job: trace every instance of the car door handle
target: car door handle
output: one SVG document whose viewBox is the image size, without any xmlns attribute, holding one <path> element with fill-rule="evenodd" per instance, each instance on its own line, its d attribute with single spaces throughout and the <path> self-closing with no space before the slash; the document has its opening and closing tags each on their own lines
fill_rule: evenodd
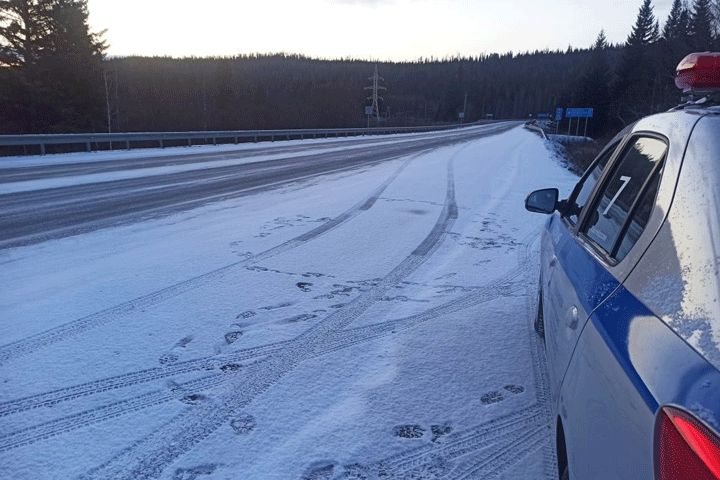
<svg viewBox="0 0 720 480">
<path fill-rule="evenodd" d="M 579 321 L 579 315 L 578 310 L 576 306 L 572 306 L 568 311 L 566 317 L 566 322 L 568 327 L 573 330 L 577 328 Z"/>
<path fill-rule="evenodd" d="M 553 255 L 549 263 L 549 267 L 554 267 L 557 263 L 557 257 L 554 255 Z"/>
</svg>

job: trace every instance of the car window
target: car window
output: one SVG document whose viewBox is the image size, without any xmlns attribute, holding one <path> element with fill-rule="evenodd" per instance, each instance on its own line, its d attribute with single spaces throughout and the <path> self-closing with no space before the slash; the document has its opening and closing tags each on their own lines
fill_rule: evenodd
<svg viewBox="0 0 720 480">
<path fill-rule="evenodd" d="M 582 180 L 577 184 L 570 199 L 568 210 L 566 216 L 572 225 L 577 223 L 581 212 L 591 193 L 594 187 L 598 181 L 610 158 L 615 150 L 616 144 L 604 152 L 595 162 L 588 174 L 584 175 Z"/>
<path fill-rule="evenodd" d="M 643 193 L 631 217 L 631 219 L 626 226 L 626 230 L 619 244 L 615 247 L 617 251 L 612 256 L 618 260 L 622 260 L 634 245 L 643 231 L 648 222 L 654 206 L 659 186 L 661 174 L 659 170 L 653 174 L 648 186 Z"/>
<path fill-rule="evenodd" d="M 663 159 L 668 145 L 662 140 L 652 137 L 640 137 L 629 144 L 619 161 L 610 178 L 598 194 L 582 231 L 602 249 L 609 254 L 613 251 L 613 247 L 620 236 L 626 220 L 633 205 L 638 198 L 649 177 Z"/>
</svg>

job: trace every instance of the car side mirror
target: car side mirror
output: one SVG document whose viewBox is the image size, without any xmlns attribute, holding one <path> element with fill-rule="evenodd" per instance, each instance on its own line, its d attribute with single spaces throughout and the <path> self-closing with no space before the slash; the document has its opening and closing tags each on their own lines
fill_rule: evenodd
<svg viewBox="0 0 720 480">
<path fill-rule="evenodd" d="M 527 196 L 525 203 L 525 207 L 528 211 L 532 212 L 550 214 L 554 212 L 558 207 L 559 190 L 555 188 L 551 188 L 549 189 L 543 189 L 534 191 Z"/>
</svg>

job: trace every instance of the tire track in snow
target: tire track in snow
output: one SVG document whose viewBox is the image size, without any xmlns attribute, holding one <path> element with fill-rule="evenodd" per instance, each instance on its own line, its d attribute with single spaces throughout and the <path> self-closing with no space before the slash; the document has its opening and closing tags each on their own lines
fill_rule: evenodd
<svg viewBox="0 0 720 480">
<path fill-rule="evenodd" d="M 181 401 L 185 403 L 195 403 L 204 398 L 199 393 L 220 385 L 226 381 L 229 375 L 242 368 L 256 368 L 270 357 L 266 357 L 247 366 L 236 365 L 226 373 L 216 373 L 182 383 L 172 383 L 166 388 L 145 393 L 128 399 L 122 400 L 21 429 L 4 435 L 0 435 L 0 453 L 76 430 L 85 427 L 166 403 L 172 401 Z"/>
<path fill-rule="evenodd" d="M 174 386 L 168 389 L 154 391 L 131 398 L 88 410 L 33 426 L 24 428 L 5 435 L 0 435 L 0 453 L 19 447 L 27 445 L 97 423 L 109 420 L 174 400 L 182 400 L 182 396 L 177 392 L 188 391 L 201 391 L 219 384 L 223 381 L 223 374 L 212 375 Z"/>
<path fill-rule="evenodd" d="M 472 476 L 479 478 L 489 478 L 512 465 L 523 457 L 516 447 L 532 444 L 544 428 L 544 411 L 539 405 L 535 404 L 521 410 L 501 416 L 443 438 L 440 442 L 422 446 L 387 458 L 368 466 L 356 465 L 346 467 L 346 471 L 335 478 L 345 480 L 365 478 L 412 479 L 427 479 L 446 478 L 455 480 Z"/>
<path fill-rule="evenodd" d="M 275 354 L 286 348 L 290 347 L 294 340 L 280 342 L 246 349 L 218 357 L 205 357 L 172 364 L 164 368 L 160 367 L 129 373 L 32 396 L 0 404 L 0 417 L 36 408 L 52 406 L 59 403 L 112 390 L 192 372 L 214 370 L 246 360 Z M 314 356 L 319 356 L 405 329 L 411 328 L 421 323 L 517 292 L 525 286 L 515 281 L 518 276 L 522 274 L 527 265 L 521 264 L 517 268 L 490 284 L 472 293 L 412 316 L 363 327 L 335 332 L 329 336 L 325 344 L 318 349 Z M 116 416 L 129 413 L 175 399 L 174 397 L 159 391 L 111 404 Z M 96 415 L 92 410 L 53 421 L 54 428 L 51 433 L 45 430 L 39 436 L 53 436 L 67 431 L 63 422 L 68 422 L 80 426 L 96 423 Z M 217 380 L 213 385 L 208 383 L 206 388 L 220 384 L 226 377 L 219 374 L 211 376 Z M 523 244 L 527 245 L 536 237 L 537 232 L 523 239 Z M 128 406 L 125 410 L 120 409 L 122 405 Z M 141 402 L 136 400 L 142 396 Z"/>
<path fill-rule="evenodd" d="M 209 370 L 256 357 L 273 354 L 287 347 L 293 340 L 280 342 L 241 350 L 221 356 L 208 356 L 176 363 L 163 367 L 158 367 L 127 373 L 0 403 L 0 417 L 42 407 L 49 407 L 59 403 L 152 381 L 198 371 Z M 358 343 L 390 334 L 442 316 L 490 301 L 501 296 L 512 295 L 525 287 L 514 280 L 526 271 L 531 256 L 530 249 L 539 232 L 535 231 L 521 241 L 523 248 L 519 250 L 518 267 L 493 282 L 459 298 L 409 317 L 349 330 L 338 331 L 328 338 L 326 345 L 315 354 L 320 355 L 343 349 Z M 380 186 L 362 206 L 369 208 L 369 201 L 375 201 L 386 187 Z M 387 183 L 397 177 L 398 171 Z"/>
<path fill-rule="evenodd" d="M 517 452 L 524 452 L 525 456 L 533 452 L 541 445 L 547 430 L 546 426 L 540 425 L 530 431 L 514 432 L 506 436 L 505 440 L 510 440 L 509 443 L 500 442 L 488 448 L 487 452 L 477 455 L 469 465 L 464 464 L 459 467 L 457 472 L 452 472 L 447 478 L 453 480 L 478 479 L 493 479 L 525 457 Z"/>
<path fill-rule="evenodd" d="M 95 423 L 111 419 L 126 413 L 130 413 L 165 402 L 178 399 L 177 391 L 194 391 L 212 387 L 222 383 L 226 380 L 222 373 L 178 385 L 173 392 L 152 392 L 143 396 L 102 407 L 96 411 L 90 411 L 20 431 L 14 433 L 12 445 L 8 444 L 1 451 L 32 443 Z M 316 354 L 321 354 L 365 340 L 377 337 L 378 329 L 381 333 L 388 333 L 393 329 L 408 328 L 418 323 L 443 314 L 455 311 L 496 298 L 500 295 L 514 293 L 519 287 L 511 281 L 522 273 L 524 264 L 529 258 L 529 248 L 535 233 L 522 242 L 526 247 L 520 251 L 520 266 L 492 284 L 459 299 L 411 317 L 344 332 L 337 332 L 337 337 L 347 337 L 346 332 L 352 332 L 354 341 L 348 343 L 346 338 L 329 345 L 322 346 Z M 218 358 L 210 357 L 182 362 L 200 367 L 204 361 L 207 370 L 207 361 L 214 360 L 215 365 L 219 362 L 230 361 L 237 358 L 250 358 L 263 354 L 270 354 L 292 342 L 293 340 L 244 350 Z M 460 478 L 487 478 L 485 468 L 481 477 L 471 473 Z M 179 363 L 169 369 L 178 368 L 175 372 L 164 376 L 182 373 L 183 368 Z M 496 443 L 500 440 L 496 438 L 489 443 Z M 430 253 L 430 249 L 425 249 L 424 253 Z M 163 369 L 152 369 L 158 373 Z M 484 445 L 476 448 L 485 448 L 487 441 Z M 127 377 L 133 374 L 128 374 L 120 377 Z"/>
<path fill-rule="evenodd" d="M 91 414 L 95 419 L 95 421 L 90 421 L 86 424 L 94 423 L 107 419 L 114 418 L 124 413 L 129 413 L 133 411 L 137 411 L 140 408 L 144 408 L 177 398 L 173 396 L 166 395 L 158 400 L 158 394 L 156 393 L 155 398 L 144 398 L 145 401 L 144 405 L 138 405 L 138 402 L 133 399 L 125 402 L 128 408 L 126 408 L 118 414 L 116 406 L 115 404 L 104 408 L 104 412 L 110 412 L 103 416 L 89 412 L 87 416 L 89 421 Z M 258 347 L 239 352 L 230 355 L 235 356 L 239 354 L 244 356 L 244 358 L 256 356 L 262 353 L 258 349 L 265 348 L 269 354 L 270 352 L 268 348 L 269 347 L 276 349 L 282 348 L 282 346 L 274 345 L 267 345 L 262 347 Z M 182 386 L 186 386 L 191 388 L 195 387 L 206 388 L 213 386 L 225 380 L 221 378 L 223 375 L 216 375 L 216 379 L 213 383 L 208 383 L 209 377 L 198 379 L 206 382 L 202 385 L 199 381 L 195 381 L 186 385 L 182 383 Z M 80 424 L 69 422 L 65 423 L 71 423 L 69 427 L 57 429 L 52 436 L 71 430 L 82 427 Z M 426 318 L 420 319 L 417 315 L 408 319 L 402 319 L 414 324 L 419 320 L 424 321 L 430 318 L 426 313 Z M 35 441 L 46 438 L 49 432 L 46 430 L 36 436 Z M 455 311 L 472 305 L 479 302 L 473 302 L 465 306 L 456 306 L 449 311 Z M 529 243 L 524 241 L 522 242 L 526 244 L 525 254 L 520 258 L 527 260 L 527 247 L 529 247 Z M 432 311 L 431 315 L 435 316 L 442 313 L 441 310 Z M 398 325 L 398 321 L 387 322 L 388 323 L 394 323 L 393 328 L 396 328 L 403 325 Z M 205 360 L 204 358 L 186 362 L 184 363 L 192 362 L 199 363 L 200 360 Z M 17 447 L 21 444 L 34 443 L 32 442 L 18 442 Z M 366 338 L 375 338 L 365 335 L 361 335 Z M 225 360 L 220 358 L 215 358 L 216 361 Z M 496 298 L 498 295 L 491 295 L 491 298 Z M 326 353 L 327 349 L 325 349 L 319 353 Z M 114 411 L 107 407 L 115 407 Z M 337 348 L 343 348 L 336 346 L 333 350 Z M 443 305 L 447 308 L 450 305 Z M 486 291 L 487 288 L 481 289 Z M 77 414 L 72 417 L 76 418 Z M 516 272 L 514 276 L 518 276 Z M 511 291 L 515 291 L 514 287 Z M 487 300 L 479 300 L 481 302 Z M 227 357 L 228 361 L 231 357 Z M 162 369 L 154 369 L 158 371 Z M 456 302 L 448 302 L 451 303 L 458 303 Z M 181 372 L 176 371 L 176 374 Z M 281 343 L 288 343 L 289 341 Z M 470 297 L 471 295 L 465 296 Z M 495 292 L 501 294 L 503 293 Z"/>
<path fill-rule="evenodd" d="M 223 366 L 262 356 L 272 355 L 291 345 L 294 340 L 279 342 L 245 349 L 219 356 L 208 356 L 159 367 L 132 372 L 55 390 L 15 400 L 0 403 L 0 417 L 42 407 L 49 407 L 59 403 L 135 385 L 194 372 L 221 369 Z M 515 280 L 525 271 L 527 260 L 507 274 L 485 286 L 459 298 L 417 314 L 407 317 L 353 329 L 338 331 L 329 336 L 325 345 L 316 352 L 316 356 L 327 354 L 363 342 L 409 328 L 427 321 L 505 296 L 513 294 L 526 287 Z M 537 235 L 536 231 L 521 242 L 527 246 Z"/>
<path fill-rule="evenodd" d="M 532 326 L 533 315 L 537 308 L 533 305 L 534 291 L 527 296 L 527 316 L 526 327 L 530 344 L 531 364 L 536 394 L 536 403 L 520 411 L 495 418 L 478 426 L 444 437 L 439 444 L 426 445 L 394 456 L 367 467 L 360 465 L 351 465 L 336 479 L 393 478 L 436 479 L 440 478 L 456 480 L 476 478 L 481 479 L 494 478 L 538 449 L 542 449 L 544 472 L 547 478 L 552 478 L 557 469 L 553 442 L 547 372 L 545 364 L 543 347 Z M 533 267 L 533 246 L 540 231 L 535 231 L 522 241 L 524 247 L 519 251 L 518 267 L 487 287 L 411 317 L 341 332 L 359 342 L 362 337 L 377 337 L 426 321 L 431 314 L 442 315 L 495 298 L 494 294 L 515 292 L 534 287 L 535 283 L 526 281 L 539 269 Z M 522 275 L 525 279 L 514 283 Z"/>
<path fill-rule="evenodd" d="M 245 368 L 226 382 L 209 401 L 187 408 L 176 417 L 150 434 L 125 449 L 109 461 L 80 477 L 86 479 L 146 479 L 159 477 L 166 467 L 229 421 L 234 412 L 241 410 L 255 398 L 266 391 L 300 363 L 320 350 L 333 332 L 343 329 L 385 295 L 387 291 L 417 269 L 435 250 L 440 242 L 452 227 L 457 217 L 453 171 L 454 157 L 466 147 L 460 147 L 448 161 L 446 198 L 443 209 L 433 229 L 420 246 L 371 289 L 361 294 L 341 309 L 333 313 L 298 336 L 290 346 L 261 364 Z"/>
<path fill-rule="evenodd" d="M 549 379 L 544 347 L 544 340 L 539 337 L 534 328 L 534 321 L 537 310 L 536 298 L 538 294 L 534 289 L 527 296 L 527 315 L 528 321 L 526 326 L 529 338 L 536 397 L 538 404 L 544 407 L 548 429 L 547 435 L 542 447 L 544 471 L 546 478 L 555 478 L 557 474 L 557 461 L 554 433 L 554 422 L 552 417 L 551 398 L 549 388 Z M 539 264 L 536 264 L 531 274 L 538 276 L 540 271 Z M 532 288 L 537 288 L 534 284 Z"/>
<path fill-rule="evenodd" d="M 289 340 L 246 349 L 220 356 L 208 356 L 176 363 L 165 367 L 159 367 L 123 374 L 38 394 L 18 399 L 0 403 L 0 417 L 42 407 L 49 407 L 59 403 L 109 391 L 161 379 L 194 372 L 221 369 L 225 366 L 253 358 L 273 354 L 285 348 L 293 340 Z"/>
<path fill-rule="evenodd" d="M 310 231 L 270 249 L 239 261 L 121 304 L 0 347 L 0 366 L 13 359 L 26 355 L 39 349 L 81 334 L 87 331 L 111 322 L 139 310 L 150 307 L 181 295 L 219 279 L 236 270 L 285 252 L 316 238 L 326 233 L 372 207 L 385 190 L 413 160 L 433 150 L 429 148 L 411 156 L 384 182 L 364 200 L 336 217 Z"/>
<path fill-rule="evenodd" d="M 466 309 L 495 299 L 504 296 L 508 296 L 524 290 L 527 286 L 522 280 L 518 281 L 518 277 L 523 276 L 526 272 L 529 260 L 529 254 L 523 253 L 520 257 L 520 263 L 517 267 L 491 283 L 458 298 L 414 315 L 399 319 L 338 332 L 329 339 L 328 344 L 318 355 L 345 348 L 351 345 L 390 334 L 403 329 L 411 328 L 419 324 L 438 317 Z M 525 247 L 522 252 L 527 250 L 539 233 L 534 231 L 521 242 Z"/>
</svg>

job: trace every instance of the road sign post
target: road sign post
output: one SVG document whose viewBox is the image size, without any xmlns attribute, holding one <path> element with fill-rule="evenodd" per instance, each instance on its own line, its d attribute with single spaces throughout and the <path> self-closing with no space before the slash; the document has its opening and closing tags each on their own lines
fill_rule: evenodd
<svg viewBox="0 0 720 480">
<path fill-rule="evenodd" d="M 366 106 L 365 109 L 365 113 L 367 116 L 367 127 L 369 130 L 370 126 L 370 117 L 373 113 L 373 106 Z"/>
<path fill-rule="evenodd" d="M 564 108 L 560 107 L 559 107 L 557 108 L 556 109 L 555 115 L 556 127 L 556 135 L 558 132 L 559 128 L 559 124 L 563 117 Z"/>
<path fill-rule="evenodd" d="M 568 108 L 566 111 L 566 116 L 570 119 L 577 118 L 576 133 L 576 137 L 579 133 L 579 126 L 580 118 L 585 118 L 585 131 L 584 135 L 586 136 L 587 130 L 587 126 L 588 118 L 593 118 L 594 108 Z M 570 127 L 569 125 L 568 136 L 570 133 Z"/>
</svg>

